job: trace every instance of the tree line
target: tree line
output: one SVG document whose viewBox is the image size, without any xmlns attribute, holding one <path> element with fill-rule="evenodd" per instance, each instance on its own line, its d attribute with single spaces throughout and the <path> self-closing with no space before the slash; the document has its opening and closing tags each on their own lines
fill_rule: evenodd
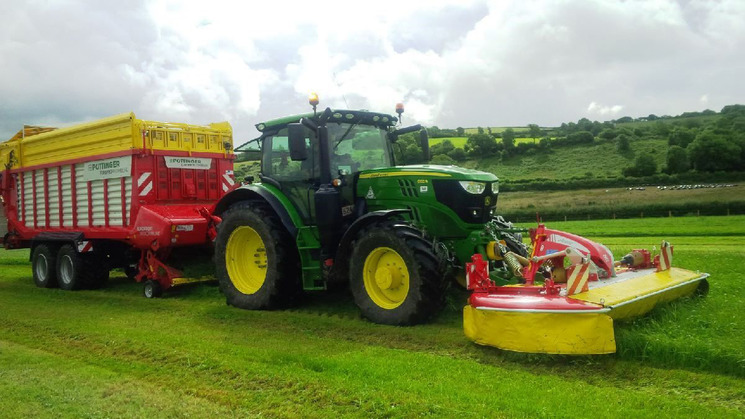
<svg viewBox="0 0 745 419">
<path fill-rule="evenodd" d="M 493 157 L 503 159 L 515 156 L 550 152 L 553 148 L 609 142 L 615 143 L 617 152 L 626 156 L 634 156 L 633 163 L 622 171 L 625 177 L 645 177 L 661 173 L 672 175 L 693 172 L 728 172 L 745 170 L 745 105 L 727 105 L 719 113 L 709 110 L 698 112 L 687 112 L 675 117 L 651 115 L 639 118 L 623 117 L 612 121 L 598 122 L 583 118 L 575 122 L 564 123 L 555 128 L 543 129 L 536 124 L 529 125 L 527 130 L 516 131 L 510 127 L 500 133 L 492 133 L 490 128 L 479 128 L 476 133 L 467 135 L 467 141 L 463 148 L 456 147 L 451 141 L 446 140 L 432 146 L 430 164 L 456 164 L 465 160 Z M 654 138 L 667 139 L 668 147 L 664 166 L 659 168 L 653 156 L 644 153 L 634 154 L 633 143 Z M 424 163 L 417 139 L 414 135 L 406 135 L 399 140 L 398 151 L 400 164 Z M 466 134 L 463 128 L 453 130 L 430 127 L 431 138 Z M 516 138 L 534 138 L 534 142 L 516 142 Z"/>
</svg>

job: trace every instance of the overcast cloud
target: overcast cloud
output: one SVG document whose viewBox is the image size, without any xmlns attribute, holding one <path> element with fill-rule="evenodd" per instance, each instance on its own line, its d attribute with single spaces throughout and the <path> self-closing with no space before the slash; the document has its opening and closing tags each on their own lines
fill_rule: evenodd
<svg viewBox="0 0 745 419">
<path fill-rule="evenodd" d="M 256 136 L 253 124 L 267 119 L 308 111 L 307 93 L 318 91 L 322 106 L 359 108 L 392 112 L 396 102 L 406 102 L 405 122 L 447 127 L 541 124 L 545 127 L 579 119 L 607 120 L 625 116 L 664 115 L 745 103 L 745 1 L 453 1 L 443 0 L 352 2 L 317 2 L 151 1 L 50 1 L 3 1 L 0 7 L 0 139 L 8 138 L 25 124 L 58 126 L 130 111 L 145 119 L 195 123 L 231 121 L 238 143 Z"/>
</svg>

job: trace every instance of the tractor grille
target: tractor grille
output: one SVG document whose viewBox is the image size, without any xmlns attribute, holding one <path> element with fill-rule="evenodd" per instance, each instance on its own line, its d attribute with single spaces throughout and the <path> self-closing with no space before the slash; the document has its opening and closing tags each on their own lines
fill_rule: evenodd
<svg viewBox="0 0 745 419">
<path fill-rule="evenodd" d="M 481 194 L 477 195 L 466 192 L 457 181 L 451 180 L 433 180 L 433 185 L 437 201 L 449 207 L 464 221 L 470 223 L 484 223 L 490 220 L 496 212 L 496 207 L 498 194 L 491 194 L 491 183 L 487 182 L 485 191 Z"/>
<path fill-rule="evenodd" d="M 416 185 L 412 180 L 406 179 L 398 179 L 398 183 L 400 187 L 402 195 L 405 197 L 418 197 L 419 195 Z"/>
</svg>

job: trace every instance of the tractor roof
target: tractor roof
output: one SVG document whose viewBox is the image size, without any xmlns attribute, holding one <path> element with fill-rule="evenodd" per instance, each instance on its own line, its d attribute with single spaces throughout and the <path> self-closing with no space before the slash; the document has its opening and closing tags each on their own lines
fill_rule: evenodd
<svg viewBox="0 0 745 419">
<path fill-rule="evenodd" d="M 317 121 L 328 112 L 329 115 L 328 122 L 347 122 L 360 123 L 374 125 L 386 128 L 394 125 L 399 120 L 392 115 L 362 110 L 347 110 L 339 109 L 333 110 L 328 107 L 326 111 L 315 113 L 309 113 L 289 116 L 256 124 L 256 129 L 263 133 L 280 129 L 288 124 L 299 122 L 301 118 L 308 118 Z"/>
<path fill-rule="evenodd" d="M 339 109 L 333 110 L 328 108 L 324 111 L 315 113 L 310 113 L 288 116 L 263 122 L 256 124 L 256 129 L 263 134 L 276 132 L 290 124 L 299 122 L 303 118 L 307 118 L 318 122 L 323 114 L 328 113 L 329 116 L 327 122 L 337 122 L 360 123 L 374 125 L 386 129 L 395 125 L 399 119 L 391 115 L 363 110 L 347 110 Z M 256 143 L 262 137 L 257 137 L 247 142 L 236 148 L 235 151 L 255 151 L 249 144 Z"/>
</svg>

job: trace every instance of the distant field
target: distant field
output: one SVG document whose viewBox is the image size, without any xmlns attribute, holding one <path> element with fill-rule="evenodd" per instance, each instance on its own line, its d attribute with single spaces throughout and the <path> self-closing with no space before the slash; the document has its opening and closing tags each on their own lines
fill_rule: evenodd
<svg viewBox="0 0 745 419">
<path fill-rule="evenodd" d="M 463 336 L 461 311 L 468 294 L 452 288 L 445 311 L 431 324 L 412 327 L 381 326 L 362 320 L 347 293 L 310 293 L 298 308 L 276 311 L 246 311 L 228 307 L 215 284 L 194 284 L 166 292 L 165 298 L 149 300 L 140 296 L 141 286 L 116 273 L 104 289 L 72 292 L 37 288 L 32 284 L 27 251 L 0 251 L 0 410 L 9 418 L 146 417 L 276 417 L 280 418 L 377 417 L 620 417 L 742 417 L 745 413 L 745 316 L 745 287 L 740 286 L 745 274 L 745 217 L 694 217 L 677 219 L 611 220 L 600 222 L 554 223 L 549 226 L 597 237 L 618 256 L 636 247 L 657 245 L 663 236 L 675 245 L 674 265 L 711 273 L 709 296 L 680 300 L 654 310 L 649 316 L 615 325 L 618 354 L 599 356 L 550 356 L 513 353 L 473 344 Z M 709 230 L 723 233 L 731 228 L 729 236 L 705 236 Z"/>
<path fill-rule="evenodd" d="M 491 127 L 491 133 L 500 133 L 504 131 L 509 128 L 512 128 L 516 132 L 520 132 L 529 131 L 528 127 L 523 126 L 521 127 Z M 474 128 L 465 128 L 465 134 L 478 134 L 478 127 Z M 484 133 L 488 133 L 488 127 L 483 127 Z"/>
<path fill-rule="evenodd" d="M 467 142 L 468 137 L 446 137 L 442 138 L 430 138 L 430 145 L 438 144 L 448 140 L 457 148 L 464 148 Z M 538 143 L 540 140 L 540 138 L 535 139 L 529 138 L 515 138 L 515 144 L 526 143 Z M 501 138 L 497 138 L 495 142 L 501 142 Z"/>
<path fill-rule="evenodd" d="M 739 185 L 734 187 L 681 190 L 661 190 L 653 186 L 647 187 L 643 190 L 628 190 L 624 188 L 596 189 L 568 191 L 544 191 L 504 192 L 500 194 L 499 203 L 500 210 L 505 212 L 528 209 L 543 210 L 565 209 L 570 212 L 589 207 L 598 207 L 609 208 L 616 206 L 626 205 L 630 202 L 641 202 L 648 204 L 718 202 L 723 203 L 741 201 L 745 198 L 745 185 Z"/>
<path fill-rule="evenodd" d="M 446 137 L 442 138 L 430 138 L 430 146 L 434 145 L 439 144 L 447 140 L 451 142 L 456 148 L 463 148 L 467 142 L 468 137 Z"/>
</svg>

